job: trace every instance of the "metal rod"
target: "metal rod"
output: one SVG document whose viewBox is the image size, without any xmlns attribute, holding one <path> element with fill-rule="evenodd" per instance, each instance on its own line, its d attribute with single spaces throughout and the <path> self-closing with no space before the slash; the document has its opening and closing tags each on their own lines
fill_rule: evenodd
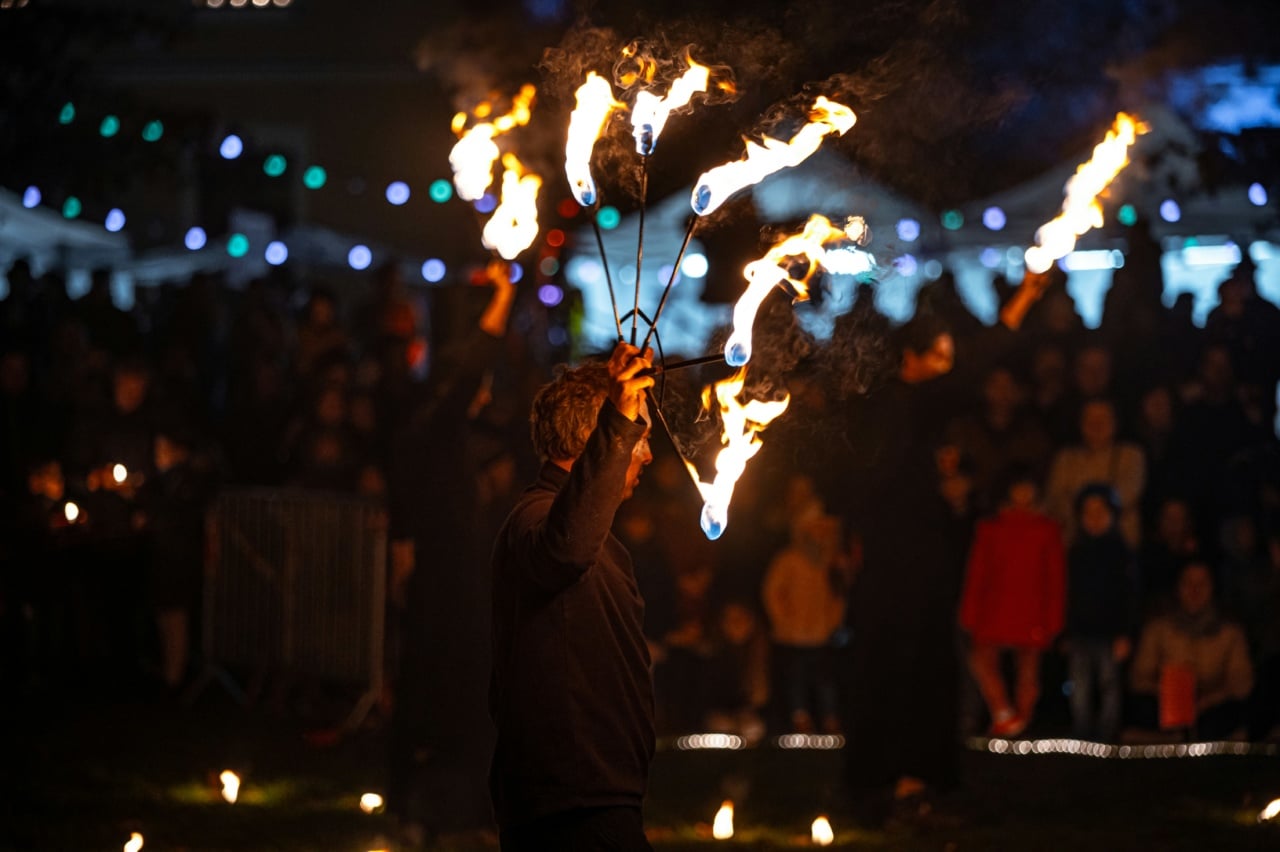
<svg viewBox="0 0 1280 852">
<path fill-rule="evenodd" d="M 659 364 L 650 369 L 640 371 L 642 375 L 655 375 L 693 367 L 718 362 L 723 362 L 724 358 L 723 353 L 714 354 L 675 362 L 668 364 Z"/>
<path fill-rule="evenodd" d="M 639 314 L 639 302 L 641 282 L 647 189 L 647 156 L 642 156 L 641 170 L 640 204 L 636 258 L 632 324 L 630 338 L 630 343 L 635 346 L 637 337 L 637 325 Z"/>
<path fill-rule="evenodd" d="M 684 238 L 667 283 L 664 288 L 660 301 L 654 315 L 648 332 L 641 347 L 642 352 L 648 345 L 649 341 L 656 329 L 657 322 L 664 308 L 669 294 L 673 287 L 679 272 L 683 257 L 686 251 L 698 221 L 698 217 L 690 217 Z"/>
<path fill-rule="evenodd" d="M 597 217 L 597 210 L 593 210 L 591 219 L 606 279 L 615 325 L 618 340 L 622 341 L 623 337 L 615 292 L 612 281 L 601 231 Z"/>
</svg>

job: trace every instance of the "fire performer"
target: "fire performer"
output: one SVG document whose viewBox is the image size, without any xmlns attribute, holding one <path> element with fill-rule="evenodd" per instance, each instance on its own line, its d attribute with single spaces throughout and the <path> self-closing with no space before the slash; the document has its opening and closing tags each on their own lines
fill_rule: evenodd
<svg viewBox="0 0 1280 852">
<path fill-rule="evenodd" d="M 536 395 L 531 418 L 533 442 L 544 462 L 537 481 L 523 494 L 498 535 L 493 556 L 494 663 L 489 707 L 497 728 L 497 743 L 491 770 L 491 789 L 503 850 L 651 850 L 643 830 L 641 807 L 655 743 L 654 705 L 650 660 L 642 628 L 644 607 L 627 550 L 609 531 L 617 509 L 632 493 L 643 469 L 652 459 L 648 445 L 649 423 L 644 391 L 653 385 L 651 352 L 620 341 L 606 364 L 590 364 L 566 370 Z"/>
</svg>

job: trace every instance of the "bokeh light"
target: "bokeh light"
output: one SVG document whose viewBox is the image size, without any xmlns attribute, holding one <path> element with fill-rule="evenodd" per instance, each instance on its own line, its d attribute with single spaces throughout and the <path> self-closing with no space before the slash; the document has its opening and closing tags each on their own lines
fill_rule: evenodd
<svg viewBox="0 0 1280 852">
<path fill-rule="evenodd" d="M 545 239 L 547 244 L 553 247 L 558 248 L 564 245 L 566 237 L 564 231 L 557 229 L 553 229 L 547 232 Z"/>
<path fill-rule="evenodd" d="M 144 141 L 151 142 L 157 142 L 163 137 L 164 129 L 162 122 L 158 120 L 152 120 L 145 125 L 141 134 Z"/>
<path fill-rule="evenodd" d="M 486 193 L 474 202 L 474 207 L 480 214 L 488 214 L 493 212 L 497 205 L 498 200 L 492 193 Z"/>
<path fill-rule="evenodd" d="M 944 212 L 941 217 L 941 222 L 944 228 L 948 230 L 958 230 L 963 227 L 964 221 L 964 217 L 960 210 L 955 209 L 951 209 Z"/>
<path fill-rule="evenodd" d="M 75 107 L 71 102 L 67 102 L 60 110 L 58 120 L 61 125 L 68 125 L 74 121 L 76 113 Z"/>
<path fill-rule="evenodd" d="M 558 305 L 563 301 L 564 295 L 563 290 L 558 286 L 551 284 L 542 285 L 538 290 L 538 297 L 541 303 L 549 307 L 554 307 Z"/>
<path fill-rule="evenodd" d="M 225 159 L 232 160 L 237 158 L 243 153 L 244 147 L 242 139 L 238 135 L 230 134 L 223 139 L 219 147 L 219 154 Z"/>
<path fill-rule="evenodd" d="M 544 257 L 539 264 L 539 270 L 542 275 L 550 277 L 555 275 L 559 272 L 560 264 L 557 258 L 553 257 Z"/>
<path fill-rule="evenodd" d="M 103 118 L 98 131 L 103 138 L 110 138 L 115 136 L 120 131 L 120 122 L 117 116 L 113 115 L 108 115 Z"/>
<path fill-rule="evenodd" d="M 1268 201 L 1268 194 L 1265 188 L 1259 183 L 1256 182 L 1251 184 L 1248 190 L 1248 196 L 1249 200 L 1253 205 L 1261 207 L 1266 205 Z"/>
<path fill-rule="evenodd" d="M 407 183 L 400 181 L 394 181 L 388 185 L 385 191 L 386 200 L 391 204 L 395 206 L 400 206 L 404 204 L 409 200 L 411 193 L 410 188 Z"/>
<path fill-rule="evenodd" d="M 327 173 L 325 169 L 318 165 L 311 165 L 304 171 L 303 178 L 303 183 L 306 188 L 313 190 L 318 190 L 324 187 L 327 182 Z"/>
<path fill-rule="evenodd" d="M 709 268 L 708 260 L 704 254 L 698 253 L 692 253 L 686 255 L 681 264 L 681 271 L 683 275 L 692 278 L 702 278 L 706 275 Z"/>
<path fill-rule="evenodd" d="M 226 249 L 228 254 L 234 258 L 242 258 L 246 256 L 250 247 L 250 243 L 246 235 L 239 233 L 233 233 L 228 237 Z"/>
<path fill-rule="evenodd" d="M 567 330 L 560 326 L 552 326 L 547 333 L 548 342 L 554 346 L 565 346 L 569 341 L 569 336 Z"/>
<path fill-rule="evenodd" d="M 440 203 L 446 203 L 453 197 L 453 188 L 450 180 L 438 179 L 431 184 L 428 191 L 428 195 L 433 202 Z"/>
<path fill-rule="evenodd" d="M 524 276 L 524 268 L 520 263 L 516 262 L 509 263 L 509 278 L 512 284 L 515 284 L 522 280 Z"/>
<path fill-rule="evenodd" d="M 1167 222 L 1174 223 L 1178 222 L 1181 217 L 1181 212 L 1180 207 L 1177 202 L 1172 199 L 1166 199 L 1160 205 L 1159 212 L 1162 219 Z"/>
<path fill-rule="evenodd" d="M 278 240 L 269 242 L 264 253 L 266 262 L 273 266 L 279 266 L 286 262 L 288 258 L 288 249 L 286 244 L 281 241 Z"/>
<path fill-rule="evenodd" d="M 918 268 L 918 263 L 915 257 L 910 254 L 905 254 L 893 260 L 893 265 L 899 274 L 905 277 L 911 277 L 917 274 Z"/>
<path fill-rule="evenodd" d="M 195 251 L 204 248 L 207 243 L 207 235 L 204 229 L 197 226 L 189 229 L 184 236 L 184 245 L 190 250 Z"/>
<path fill-rule="evenodd" d="M 446 263 L 438 258 L 431 258 L 424 262 L 421 271 L 422 276 L 424 280 L 430 283 L 437 283 L 443 280 L 447 271 Z"/>
<path fill-rule="evenodd" d="M 1123 204 L 1117 212 L 1117 220 L 1122 226 L 1131 227 L 1137 222 L 1137 212 L 1133 204 Z"/>
<path fill-rule="evenodd" d="M 999 266 L 1002 262 L 1003 254 L 1000 250 L 992 247 L 988 247 L 983 249 L 980 255 L 980 261 L 983 266 L 989 269 L 993 269 Z"/>
<path fill-rule="evenodd" d="M 582 208 L 573 198 L 566 198 L 561 201 L 557 207 L 557 213 L 563 218 L 567 219 L 572 218 L 578 214 Z"/>
<path fill-rule="evenodd" d="M 69 196 L 64 202 L 62 209 L 63 216 L 68 219 L 73 219 L 78 217 L 83 210 L 83 206 L 80 200 L 75 196 Z"/>
<path fill-rule="evenodd" d="M 126 217 L 122 210 L 118 208 L 112 208 L 107 214 L 105 218 L 104 225 L 105 229 L 110 232 L 118 232 L 122 230 L 126 223 Z"/>
<path fill-rule="evenodd" d="M 619 212 L 615 207 L 610 206 L 606 206 L 601 208 L 597 214 L 597 221 L 600 227 L 605 230 L 611 230 L 615 228 L 620 224 L 621 216 Z"/>
<path fill-rule="evenodd" d="M 898 221 L 896 228 L 896 232 L 899 239 L 905 242 L 912 242 L 919 238 L 920 234 L 920 224 L 917 220 L 910 218 L 905 218 Z"/>
<path fill-rule="evenodd" d="M 993 231 L 999 231 L 1003 229 L 1007 223 L 1007 217 L 1003 210 L 997 206 L 991 206 L 984 210 L 982 219 L 984 226 Z"/>
<path fill-rule="evenodd" d="M 360 271 L 367 269 L 372 263 L 372 252 L 366 245 L 358 244 L 351 248 L 348 254 L 348 263 L 351 268 L 355 270 Z"/>
<path fill-rule="evenodd" d="M 287 168 L 287 161 L 285 157 L 279 154 L 271 154 L 265 160 L 263 166 L 263 170 L 265 174 L 271 177 L 278 177 L 284 174 Z"/>
<path fill-rule="evenodd" d="M 41 203 L 42 198 L 42 194 L 38 187 L 31 185 L 26 188 L 23 195 L 23 207 L 30 209 L 36 207 Z"/>
</svg>

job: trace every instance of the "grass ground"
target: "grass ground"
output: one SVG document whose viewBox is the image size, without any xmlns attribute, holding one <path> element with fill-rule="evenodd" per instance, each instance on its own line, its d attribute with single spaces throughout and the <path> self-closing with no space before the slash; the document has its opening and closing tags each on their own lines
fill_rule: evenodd
<svg viewBox="0 0 1280 852">
<path fill-rule="evenodd" d="M 5 719 L 0 798 L 0 850 L 119 850 L 134 830 L 143 833 L 147 852 L 166 850 L 366 850 L 388 848 L 392 827 L 382 815 L 366 815 L 357 808 L 361 792 L 382 791 L 383 736 L 374 729 L 322 746 L 304 737 L 298 725 L 212 701 L 192 712 L 131 703 L 92 707 L 66 700 L 55 707 L 27 707 Z M 820 812 L 828 813 L 837 835 L 836 848 L 880 850 L 1087 850 L 1231 850 L 1280 849 L 1280 827 L 1255 823 L 1259 808 L 1280 794 L 1280 759 L 1265 757 L 1213 757 L 1167 760 L 1101 760 L 1068 756 L 1001 756 L 969 752 L 965 759 L 965 787 L 943 809 L 964 816 L 964 824 L 947 828 L 871 832 L 853 829 L 849 805 L 838 792 L 839 753 L 760 750 L 736 752 L 661 752 L 654 764 L 646 817 L 659 852 L 712 849 L 769 850 L 807 847 L 810 821 Z M 708 827 L 720 802 L 730 796 L 736 803 L 736 837 L 727 843 L 711 840 Z M 217 773 L 230 766 L 245 775 L 239 802 L 232 807 L 220 799 Z M 441 850 L 492 849 L 477 837 L 447 837 L 434 847 Z"/>
</svg>

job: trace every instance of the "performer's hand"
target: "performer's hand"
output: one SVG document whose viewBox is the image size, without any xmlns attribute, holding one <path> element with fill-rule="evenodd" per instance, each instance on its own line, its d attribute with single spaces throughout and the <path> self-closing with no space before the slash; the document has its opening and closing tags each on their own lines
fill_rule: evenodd
<svg viewBox="0 0 1280 852">
<path fill-rule="evenodd" d="M 635 346 L 620 340 L 610 357 L 607 366 L 610 378 L 609 398 L 622 414 L 633 421 L 641 414 L 645 389 L 654 385 L 654 378 L 649 375 L 638 375 L 641 371 L 652 368 L 652 349 L 646 349 L 643 353 Z"/>
</svg>

